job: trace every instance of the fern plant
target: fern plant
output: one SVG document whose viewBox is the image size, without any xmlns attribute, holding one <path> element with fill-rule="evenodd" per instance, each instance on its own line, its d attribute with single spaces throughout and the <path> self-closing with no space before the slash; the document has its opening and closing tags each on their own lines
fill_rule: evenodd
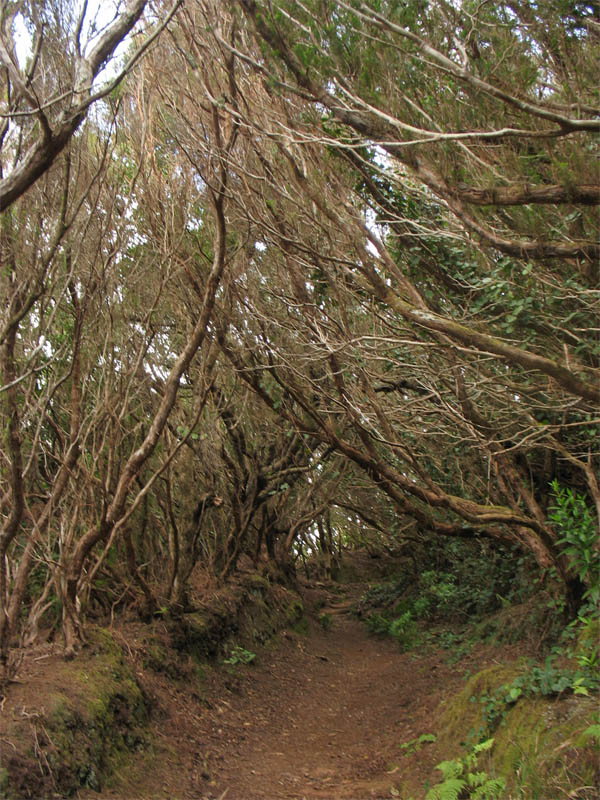
<svg viewBox="0 0 600 800">
<path fill-rule="evenodd" d="M 389 628 L 389 633 L 398 643 L 402 650 L 408 650 L 416 644 L 418 639 L 418 630 L 416 622 L 412 618 L 411 611 L 407 611 L 396 619 L 391 622 Z"/>
<path fill-rule="evenodd" d="M 461 758 L 442 762 L 435 767 L 442 772 L 444 780 L 439 784 L 431 788 L 426 795 L 426 800 L 497 800 L 502 797 L 507 784 L 504 779 L 491 777 L 485 771 L 477 770 L 477 763 L 481 753 L 490 750 L 493 745 L 494 739 L 489 739 L 478 744 L 465 756 Z"/>
</svg>

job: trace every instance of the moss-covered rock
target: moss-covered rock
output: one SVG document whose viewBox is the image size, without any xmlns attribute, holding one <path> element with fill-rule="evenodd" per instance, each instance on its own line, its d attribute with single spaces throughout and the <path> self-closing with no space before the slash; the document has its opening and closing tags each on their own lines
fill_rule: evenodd
<svg viewBox="0 0 600 800">
<path fill-rule="evenodd" d="M 461 691 L 455 696 L 443 701 L 439 726 L 439 742 L 442 750 L 452 757 L 459 754 L 464 747 L 474 744 L 485 734 L 485 707 L 481 699 L 490 696 L 501 686 L 510 682 L 522 671 L 516 664 L 489 667 L 471 676 Z"/>
<path fill-rule="evenodd" d="M 247 601 L 240 610 L 238 617 L 238 627 L 239 639 L 249 645 L 255 643 L 264 644 L 270 639 L 281 625 L 277 612 L 269 603 L 266 596 L 252 588 Z"/>
<path fill-rule="evenodd" d="M 295 627 L 304 616 L 304 605 L 296 593 L 278 584 L 271 583 L 261 574 L 250 575 L 246 583 L 247 594 L 240 607 L 238 618 L 238 629 L 240 640 L 249 643 L 265 644 L 281 629 L 287 627 Z"/>
<path fill-rule="evenodd" d="M 304 606 L 296 593 L 276 583 L 259 573 L 249 573 L 240 582 L 228 586 L 213 596 L 202 612 L 185 613 L 176 617 L 170 616 L 163 620 L 169 633 L 172 647 L 181 652 L 190 655 L 199 663 L 216 658 L 235 645 L 252 646 L 265 644 L 278 631 L 287 626 L 294 627 L 304 615 Z"/>
<path fill-rule="evenodd" d="M 247 583 L 250 590 L 259 594 L 259 595 L 268 593 L 271 588 L 271 584 L 266 577 L 258 573 L 253 573 L 248 576 Z"/>
<path fill-rule="evenodd" d="M 287 606 L 285 610 L 286 618 L 289 624 L 294 625 L 300 621 L 304 615 L 304 605 L 300 599 L 293 599 Z"/>
<path fill-rule="evenodd" d="M 577 743 L 583 733 L 592 723 L 597 703 L 590 698 L 571 696 L 562 699 L 538 698 L 522 698 L 510 708 L 502 725 L 495 731 L 492 763 L 497 773 L 507 777 L 509 783 L 519 776 L 520 786 L 533 792 L 546 787 L 546 796 L 561 796 L 561 788 L 574 788 L 572 780 L 575 776 L 582 786 L 598 786 L 598 752 L 591 738 L 584 747 Z"/>
<path fill-rule="evenodd" d="M 171 644 L 175 649 L 189 654 L 199 661 L 214 657 L 218 654 L 222 643 L 233 629 L 231 620 L 217 612 L 207 613 L 186 613 L 180 617 L 167 620 L 166 624 L 171 638 Z"/>
</svg>

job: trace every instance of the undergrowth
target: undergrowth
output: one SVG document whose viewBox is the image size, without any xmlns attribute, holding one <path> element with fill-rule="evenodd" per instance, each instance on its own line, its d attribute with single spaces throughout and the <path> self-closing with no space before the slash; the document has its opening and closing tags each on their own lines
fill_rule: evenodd
<svg viewBox="0 0 600 800">
<path fill-rule="evenodd" d="M 402 649 L 409 649 L 419 644 L 438 638 L 437 644 L 448 649 L 463 646 L 466 653 L 472 645 L 465 640 L 472 634 L 465 632 L 468 626 L 484 619 L 499 609 L 524 600 L 531 591 L 531 580 L 526 578 L 535 568 L 530 559 L 515 550 L 482 541 L 474 542 L 449 541 L 443 545 L 435 544 L 423 551 L 418 562 L 420 568 L 416 574 L 401 573 L 392 580 L 370 587 L 360 600 L 356 609 L 370 632 L 376 635 L 390 635 L 398 641 Z M 460 633 L 456 631 L 457 619 L 465 630 Z M 453 630 L 439 630 L 451 622 Z"/>
<path fill-rule="evenodd" d="M 537 570 L 530 557 L 522 555 L 518 550 L 481 540 L 476 542 L 452 541 L 433 543 L 420 553 L 413 574 L 407 572 L 397 575 L 393 580 L 373 586 L 361 598 L 357 611 L 363 616 L 368 616 L 371 611 L 382 609 L 389 618 L 410 610 L 414 618 L 434 622 L 467 620 L 488 615 L 504 605 L 522 601 L 532 593 L 531 573 Z"/>
<path fill-rule="evenodd" d="M 229 658 L 223 660 L 223 663 L 234 666 L 240 664 L 250 664 L 256 657 L 255 653 L 235 644 L 231 649 Z"/>
<path fill-rule="evenodd" d="M 481 754 L 491 749 L 494 743 L 494 739 L 489 739 L 474 746 L 471 751 L 460 758 L 441 762 L 435 767 L 442 772 L 443 781 L 429 790 L 424 800 L 496 800 L 503 797 L 506 785 L 504 778 L 491 776 L 486 772 L 478 768 L 478 761 Z"/>
<path fill-rule="evenodd" d="M 579 800 L 597 797 L 598 786 L 583 785 L 565 761 L 565 775 L 554 776 L 551 787 L 544 768 L 547 752 L 524 755 L 518 774 L 490 775 L 477 764 L 481 754 L 492 750 L 495 735 L 504 742 L 506 736 L 498 729 L 508 721 L 512 707 L 531 698 L 557 698 L 567 695 L 597 696 L 600 689 L 599 631 L 600 561 L 594 517 L 583 496 L 554 482 L 549 516 L 556 533 L 556 543 L 568 561 L 571 575 L 576 575 L 583 587 L 583 601 L 576 619 L 566 622 L 566 606 L 561 582 L 552 571 L 545 572 L 516 552 L 486 544 L 444 543 L 443 552 L 434 548 L 421 559 L 420 571 L 370 588 L 362 597 L 357 610 L 371 633 L 395 637 L 404 651 L 425 643 L 449 650 L 447 661 L 455 663 L 463 659 L 476 644 L 487 640 L 499 645 L 526 640 L 527 650 L 536 656 L 513 680 L 483 694 L 472 697 L 471 702 L 480 704 L 484 723 L 476 732 L 475 746 L 459 758 L 438 764 L 444 780 L 427 791 L 424 800 L 495 800 L 499 798 L 526 800 L 551 800 L 548 791 L 559 787 L 569 797 Z M 574 764 L 581 750 L 600 743 L 600 719 L 562 745 Z M 416 747 L 417 739 L 408 744 Z"/>
<path fill-rule="evenodd" d="M 522 697 L 533 697 L 537 696 L 550 697 L 568 693 L 587 696 L 596 695 L 600 688 L 600 668 L 598 638 L 598 619 L 580 615 L 577 620 L 570 624 L 563 633 L 560 644 L 555 647 L 553 655 L 547 657 L 543 664 L 530 664 L 527 669 L 510 683 L 504 684 L 491 693 L 472 698 L 473 702 L 479 701 L 483 706 L 485 724 L 484 731 L 491 734 L 505 718 L 509 708 Z M 575 638 L 575 644 L 569 647 L 566 643 Z"/>
</svg>

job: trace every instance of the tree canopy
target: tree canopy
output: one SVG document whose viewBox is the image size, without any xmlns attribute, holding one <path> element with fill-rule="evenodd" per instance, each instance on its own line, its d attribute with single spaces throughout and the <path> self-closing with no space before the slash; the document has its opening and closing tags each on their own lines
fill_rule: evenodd
<svg viewBox="0 0 600 800">
<path fill-rule="evenodd" d="M 200 570 L 222 581 L 245 559 L 265 559 L 285 572 L 310 551 L 330 554 L 353 543 L 399 550 L 453 537 L 520 549 L 557 575 L 572 612 L 589 589 L 596 548 L 588 549 L 587 567 L 569 557 L 563 537 L 577 522 L 559 521 L 553 510 L 561 492 L 569 490 L 575 507 L 600 517 L 599 458 L 598 131 L 597 58 L 600 30 L 598 3 L 524 0 L 503 3 L 379 0 L 251 0 L 117 3 L 111 21 L 94 20 L 87 4 L 50 0 L 40 11 L 35 3 L 0 4 L 0 181 L 2 444 L 0 455 L 0 654 L 6 665 L 14 637 L 33 641 L 43 618 L 58 608 L 69 654 L 82 639 L 85 614 L 135 600 L 147 615 L 161 607 L 188 608 L 193 575 Z M 16 43 L 23 29 L 29 37 L 27 57 L 19 57 Z"/>
</svg>

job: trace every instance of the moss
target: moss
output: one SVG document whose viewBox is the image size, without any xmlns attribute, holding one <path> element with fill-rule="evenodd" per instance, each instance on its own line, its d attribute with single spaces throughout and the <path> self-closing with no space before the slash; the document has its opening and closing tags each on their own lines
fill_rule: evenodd
<svg viewBox="0 0 600 800">
<path fill-rule="evenodd" d="M 523 641 L 530 642 L 535 649 L 541 652 L 545 650 L 550 643 L 556 640 L 560 633 L 563 624 L 559 616 L 554 613 L 547 603 L 540 602 L 539 598 L 532 598 L 526 602 L 505 607 L 474 624 L 471 636 L 473 640 L 482 640 L 497 644 L 512 644 Z"/>
<path fill-rule="evenodd" d="M 495 761 L 505 774 L 516 769 L 523 758 L 534 756 L 538 750 L 550 755 L 558 746 L 570 741 L 585 722 L 587 715 L 593 711 L 588 700 L 582 701 L 574 696 L 562 700 L 542 698 L 523 698 L 512 707 L 507 714 L 505 723 L 495 733 L 496 754 Z"/>
<path fill-rule="evenodd" d="M 293 625 L 298 623 L 304 617 L 304 606 L 301 600 L 297 599 L 293 599 L 286 607 L 285 611 L 285 615 L 288 622 Z"/>
<path fill-rule="evenodd" d="M 68 723 L 71 718 L 72 714 L 69 704 L 69 700 L 67 696 L 61 693 L 53 693 L 46 699 L 47 715 L 49 721 L 54 722 L 58 725 L 64 725 L 68 726 Z"/>
<path fill-rule="evenodd" d="M 248 586 L 251 591 L 255 590 L 261 593 L 267 593 L 270 591 L 271 585 L 269 581 L 263 576 L 257 573 L 252 573 L 248 578 Z"/>
<path fill-rule="evenodd" d="M 297 633 L 304 635 L 308 634 L 309 630 L 309 624 L 304 612 L 304 604 L 298 599 L 294 599 L 285 607 L 285 615 L 288 625 Z"/>
<path fill-rule="evenodd" d="M 163 644 L 152 640 L 145 645 L 142 663 L 143 667 L 159 674 L 163 674 L 174 680 L 180 680 L 188 676 L 188 672 L 185 661 L 181 658 L 179 654 L 168 648 Z"/>
<path fill-rule="evenodd" d="M 461 692 L 449 700 L 444 701 L 442 714 L 440 720 L 440 735 L 439 740 L 441 748 L 452 757 L 460 753 L 463 747 L 476 742 L 484 725 L 484 709 L 478 698 L 488 695 L 503 684 L 511 682 L 521 671 L 516 665 L 507 666 L 500 666 L 487 668 L 477 673 L 470 678 Z"/>
<path fill-rule="evenodd" d="M 223 653 L 224 646 L 227 642 L 251 647 L 256 644 L 264 644 L 279 630 L 287 625 L 294 625 L 304 615 L 304 607 L 297 595 L 278 585 L 271 584 L 264 576 L 254 573 L 245 578 L 243 584 L 229 586 L 211 600 L 211 608 L 201 612 L 188 613 L 165 620 L 172 645 L 177 650 L 189 654 L 198 662 L 214 659 Z"/>
<path fill-rule="evenodd" d="M 270 605 L 268 595 L 264 597 L 257 597 L 255 591 L 251 590 L 246 603 L 241 607 L 238 618 L 239 639 L 249 644 L 265 644 L 275 633 L 279 627 L 281 627 L 278 610 Z"/>
<path fill-rule="evenodd" d="M 229 617 L 225 613 L 217 612 L 209 614 L 202 614 L 197 612 L 185 614 L 181 617 L 169 621 L 168 626 L 172 646 L 177 650 L 188 653 L 198 660 L 217 657 L 222 644 L 235 627 Z"/>
<path fill-rule="evenodd" d="M 565 796 L 575 783 L 581 781 L 578 785 L 596 785 L 598 780 L 598 762 L 597 747 L 581 741 L 582 732 L 593 722 L 597 701 L 593 698 L 569 695 L 561 698 L 537 697 L 522 697 L 506 709 L 500 724 L 493 734 L 494 746 L 485 763 L 481 762 L 480 767 L 490 774 L 501 775 L 506 779 L 509 787 L 515 787 L 517 780 L 523 798 Z M 455 758 L 480 739 L 489 735 L 484 726 L 484 709 L 479 697 L 491 694 L 501 686 L 512 681 L 521 671 L 517 665 L 488 668 L 471 677 L 462 691 L 443 704 L 443 711 L 440 717 L 438 744 L 444 758 Z"/>
<path fill-rule="evenodd" d="M 49 692 L 43 699 L 43 713 L 34 720 L 34 740 L 26 757 L 28 761 L 26 770 L 15 759 L 3 764 L 6 774 L 3 781 L 9 786 L 2 796 L 14 797 L 47 796 L 58 790 L 61 796 L 71 796 L 83 786 L 99 792 L 107 776 L 124 754 L 144 745 L 144 727 L 149 711 L 145 699 L 126 662 L 121 648 L 108 631 L 96 629 L 91 636 L 89 649 L 74 661 L 57 665 L 56 680 L 65 690 Z"/>
</svg>

